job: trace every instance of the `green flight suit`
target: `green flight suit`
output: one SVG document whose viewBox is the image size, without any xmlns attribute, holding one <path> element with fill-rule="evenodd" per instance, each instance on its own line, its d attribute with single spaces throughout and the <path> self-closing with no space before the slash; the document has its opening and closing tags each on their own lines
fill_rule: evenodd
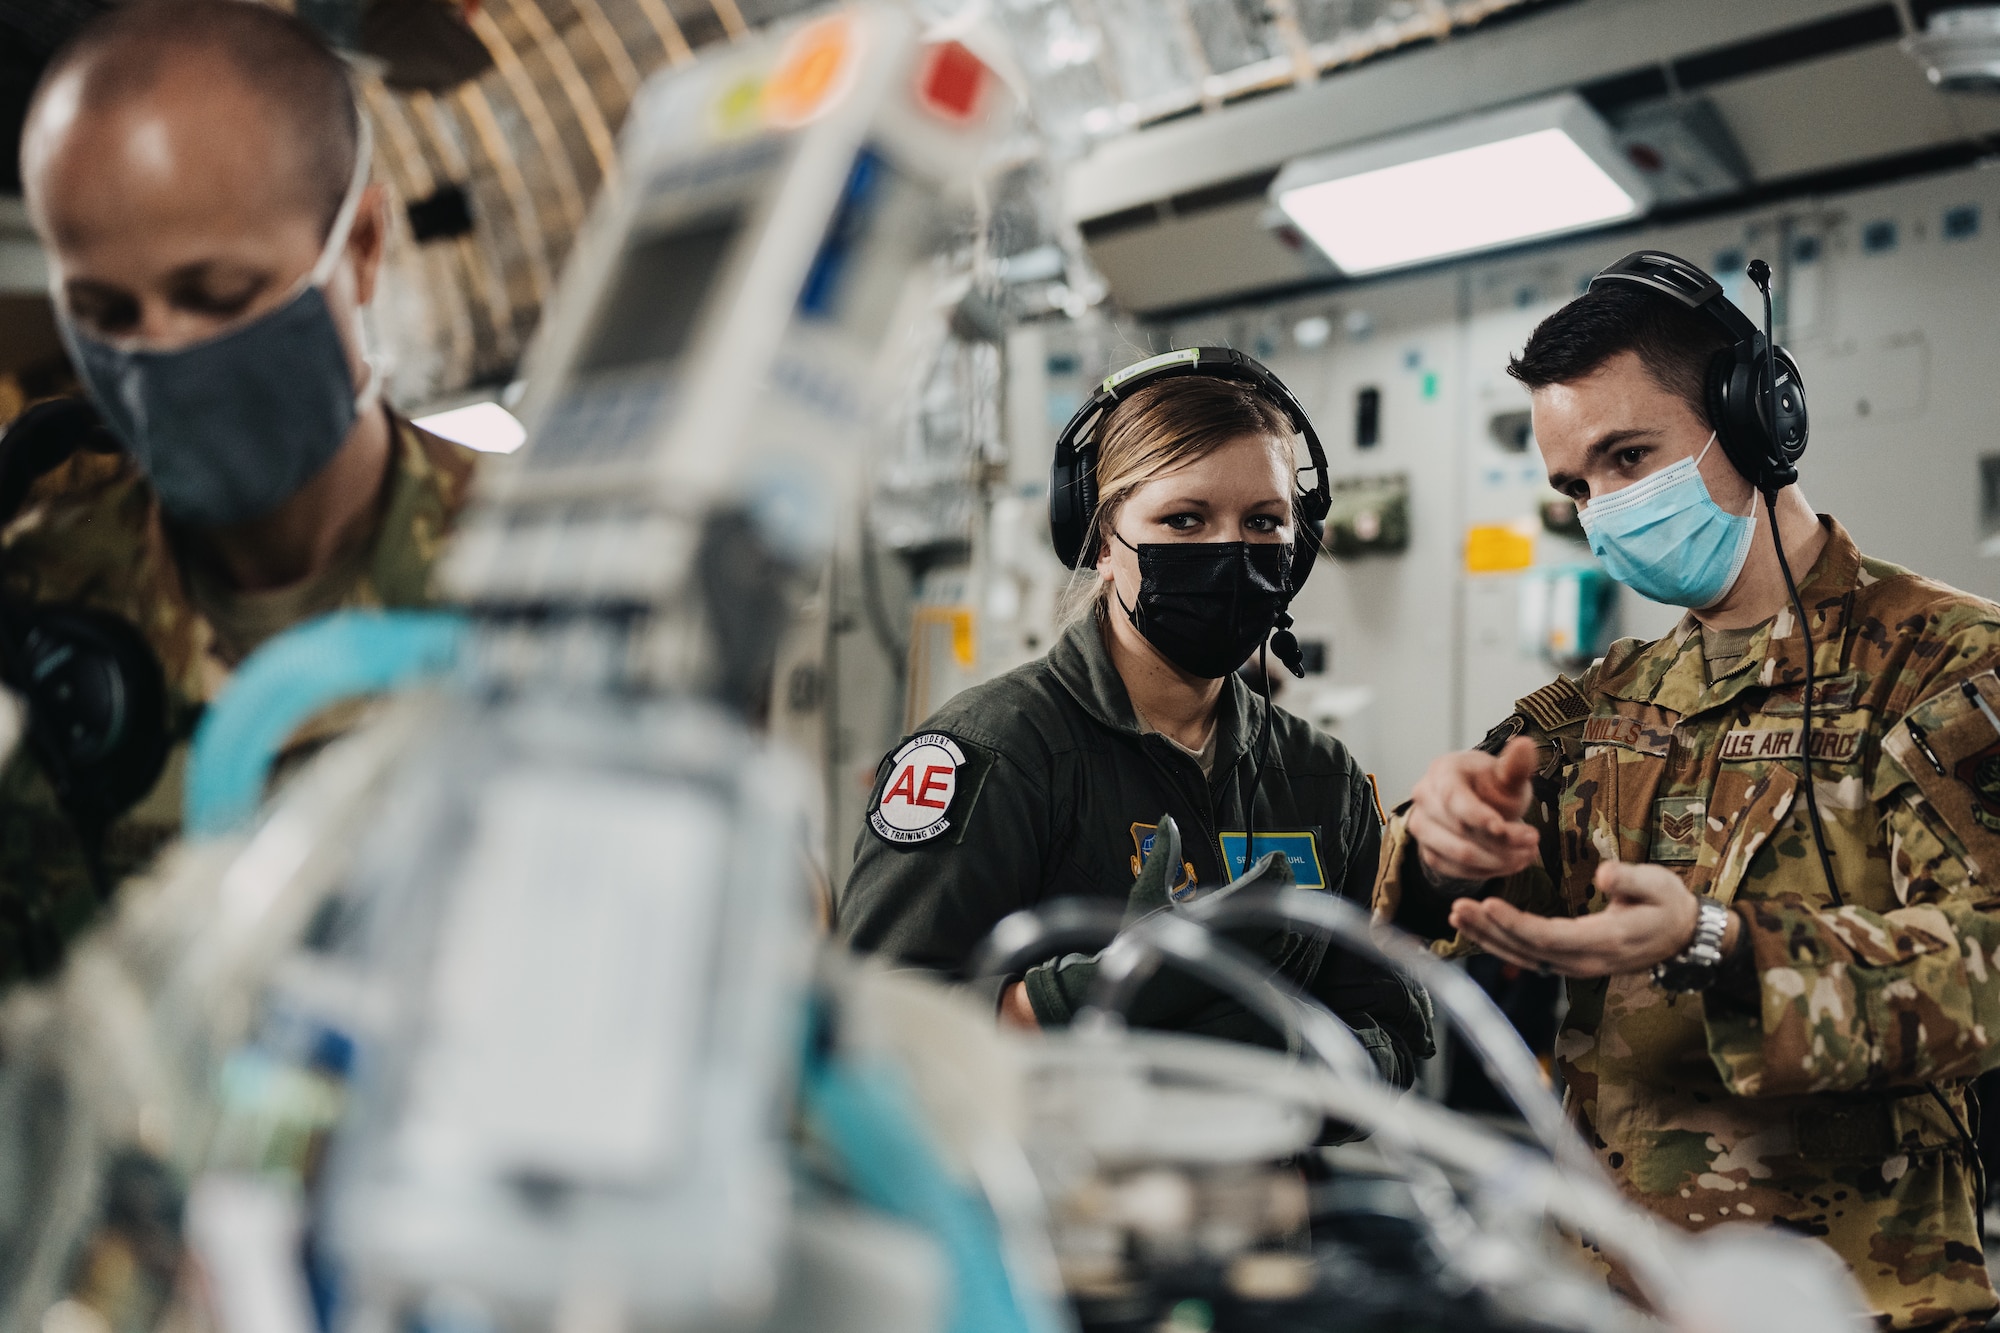
<svg viewBox="0 0 2000 1333">
<path fill-rule="evenodd" d="M 1743 910 L 1755 979 L 1679 997 L 1655 988 L 1645 973 L 1569 983 L 1570 1005 L 1556 1049 L 1572 1117 L 1629 1196 L 1666 1219 L 1697 1231 L 1726 1221 L 1767 1223 L 1821 1237 L 1849 1263 L 1874 1308 L 1892 1328 L 1982 1328 L 1996 1305 L 1976 1235 L 1973 1173 L 1931 1084 L 1966 1125 L 1966 1082 L 2000 1060 L 2000 899 L 1982 883 L 2000 855 L 2000 735 L 1960 687 L 1969 680 L 2000 705 L 2000 606 L 1861 555 L 1839 523 L 1824 517 L 1828 541 L 1800 591 L 1812 622 L 1815 784 L 1843 906 L 1829 898 L 1801 790 L 1803 643 L 1789 610 L 1756 631 L 1743 658 L 1711 680 L 1693 617 L 1662 640 L 1622 640 L 1575 682 L 1560 680 L 1522 701 L 1481 748 L 1525 734 L 1543 749 L 1530 819 L 1543 833 L 1543 863 L 1486 888 L 1527 910 L 1559 918 L 1603 909 L 1592 875 L 1603 859 L 1666 864 L 1696 892 Z M 1446 936 L 1447 894 L 1429 886 L 1401 811 L 1390 822 L 1374 901 L 1377 915 L 1436 938 Z"/>
<path fill-rule="evenodd" d="M 1224 680 L 1211 773 L 1161 734 L 1143 732 L 1094 618 L 1073 625 L 1044 658 L 959 694 L 882 761 L 850 878 L 836 907 L 836 928 L 855 948 L 953 978 L 1002 917 L 1061 897 L 1083 897 L 1125 904 L 1161 814 L 1173 817 L 1183 838 L 1183 881 L 1218 886 L 1243 871 L 1244 795 L 1251 785 L 1264 702 L 1232 675 Z M 1258 852 L 1286 849 L 1297 881 L 1365 903 L 1375 868 L 1381 825 L 1371 783 L 1339 742 L 1276 708 L 1265 770 L 1255 792 Z M 1284 975 L 1322 1000 L 1360 1034 L 1386 1075 L 1404 1087 L 1433 1048 L 1427 997 L 1393 973 L 1318 941 L 1288 936 L 1274 955 Z M 1217 996 L 1184 1029 L 1266 1043 L 1276 1034 Z M 1059 1025 L 1071 1017 L 1059 991 L 1029 974 L 1029 996 L 1043 1025 Z M 1006 979 L 988 979 L 981 994 L 995 1002 Z"/>
</svg>

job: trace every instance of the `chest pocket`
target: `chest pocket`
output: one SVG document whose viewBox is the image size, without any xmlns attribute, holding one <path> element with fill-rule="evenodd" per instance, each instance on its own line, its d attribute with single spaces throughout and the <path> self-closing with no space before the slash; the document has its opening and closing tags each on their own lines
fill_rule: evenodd
<svg viewBox="0 0 2000 1333">
<path fill-rule="evenodd" d="M 1665 769 L 1664 757 L 1610 744 L 1592 747 L 1571 773 L 1558 804 L 1558 828 L 1564 872 L 1562 894 L 1572 913 L 1581 913 L 1590 904 L 1596 867 L 1605 860 L 1635 862 L 1647 860 L 1652 836 L 1653 800 Z"/>
<path fill-rule="evenodd" d="M 1696 873 L 1690 886 L 1726 905 L 1737 897 L 1753 860 L 1775 833 L 1786 824 L 1798 793 L 1799 778 L 1789 766 L 1773 764 L 1754 776 L 1723 766 L 1708 804 L 1708 810 L 1725 813 L 1708 818 Z"/>
</svg>

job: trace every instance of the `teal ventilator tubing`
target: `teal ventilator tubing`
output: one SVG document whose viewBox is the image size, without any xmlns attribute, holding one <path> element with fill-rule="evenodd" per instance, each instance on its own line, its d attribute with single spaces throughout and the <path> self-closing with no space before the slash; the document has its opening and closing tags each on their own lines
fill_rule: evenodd
<svg viewBox="0 0 2000 1333">
<path fill-rule="evenodd" d="M 192 838 L 220 837 L 250 825 L 262 800 L 269 773 L 286 740 L 312 715 L 337 703 L 397 688 L 451 670 L 469 633 L 469 621 L 454 612 L 341 611 L 310 621 L 278 635 L 248 658 L 197 728 L 191 751 L 185 791 L 184 826 Z"/>
<path fill-rule="evenodd" d="M 1050 1320 L 1037 1318 L 1010 1281 L 997 1224 L 983 1201 L 954 1182 L 935 1152 L 901 1072 L 882 1063 L 859 1064 L 821 1057 L 808 1060 L 801 1092 L 805 1109 L 846 1170 L 850 1185 L 864 1202 L 927 1230 L 944 1250 L 952 1277 L 953 1290 L 947 1324 L 949 1333 L 1055 1333 Z"/>
</svg>

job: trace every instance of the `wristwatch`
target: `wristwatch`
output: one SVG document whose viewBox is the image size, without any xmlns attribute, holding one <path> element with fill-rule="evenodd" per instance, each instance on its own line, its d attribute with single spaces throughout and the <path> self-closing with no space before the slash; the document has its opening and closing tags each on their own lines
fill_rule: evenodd
<svg viewBox="0 0 2000 1333">
<path fill-rule="evenodd" d="M 1692 940 L 1680 953 L 1655 965 L 1651 973 L 1654 986 L 1670 992 L 1688 993 L 1706 990 L 1717 979 L 1724 957 L 1722 949 L 1730 914 L 1726 907 L 1705 897 L 1699 901 L 1697 923 Z"/>
</svg>

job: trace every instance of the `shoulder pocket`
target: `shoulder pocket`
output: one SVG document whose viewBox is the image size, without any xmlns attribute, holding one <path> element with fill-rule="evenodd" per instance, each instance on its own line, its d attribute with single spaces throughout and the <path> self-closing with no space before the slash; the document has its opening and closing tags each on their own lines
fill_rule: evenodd
<svg viewBox="0 0 2000 1333">
<path fill-rule="evenodd" d="M 1975 866 L 2000 867 L 2000 725 L 2000 677 L 1990 670 L 1919 703 L 1883 740 L 1884 750 L 1923 794 L 1944 824 L 1961 841 Z M 1888 769 L 1878 774 L 1876 799 L 1886 796 L 1899 775 Z"/>
</svg>

